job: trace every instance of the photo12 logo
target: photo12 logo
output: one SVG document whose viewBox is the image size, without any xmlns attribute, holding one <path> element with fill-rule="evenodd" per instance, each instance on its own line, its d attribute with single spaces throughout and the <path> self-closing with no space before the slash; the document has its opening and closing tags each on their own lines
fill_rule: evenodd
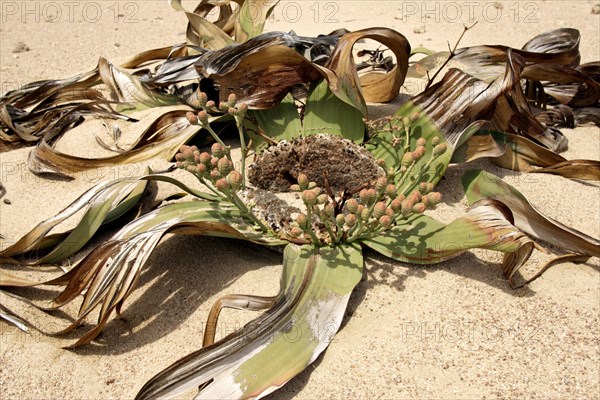
<svg viewBox="0 0 600 400">
<path fill-rule="evenodd" d="M 518 322 L 503 324 L 496 322 L 466 322 L 462 321 L 448 322 L 432 322 L 426 321 L 418 322 L 408 321 L 401 324 L 400 335 L 400 340 L 404 343 L 410 342 L 455 343 L 462 343 L 473 344 L 486 342 L 493 343 L 509 340 L 517 344 L 525 344 L 534 339 L 536 335 L 540 334 L 539 327 L 533 324 L 523 324 Z"/>
<path fill-rule="evenodd" d="M 298 1 L 282 1 L 272 0 L 265 3 L 250 3 L 240 11 L 240 19 L 249 22 L 266 20 L 271 23 L 281 21 L 291 24 L 302 22 L 307 23 L 313 22 L 314 23 L 335 24 L 339 23 L 338 14 L 340 7 L 339 2 L 329 1 L 306 1 L 302 0 Z M 213 8 L 207 15 L 207 19 L 216 18 L 218 15 L 218 8 Z"/>
<path fill-rule="evenodd" d="M 81 22 L 96 23 L 102 20 L 118 23 L 135 23 L 140 21 L 136 18 L 139 9 L 139 2 L 134 2 L 86 1 L 82 2 L 78 1 L 50 2 L 28 1 L 2 1 L 0 11 L 2 23 L 12 22 L 33 23 Z"/>
<path fill-rule="evenodd" d="M 540 8 L 538 2 L 518 1 L 511 3 L 467 1 L 465 2 L 443 1 L 423 1 L 419 2 L 411 1 L 402 1 L 400 9 L 401 13 L 400 21 L 405 22 L 417 20 L 423 23 L 428 22 L 473 23 L 476 21 L 484 21 L 490 23 L 495 23 L 504 19 L 516 23 L 537 23 L 540 19 Z"/>
</svg>

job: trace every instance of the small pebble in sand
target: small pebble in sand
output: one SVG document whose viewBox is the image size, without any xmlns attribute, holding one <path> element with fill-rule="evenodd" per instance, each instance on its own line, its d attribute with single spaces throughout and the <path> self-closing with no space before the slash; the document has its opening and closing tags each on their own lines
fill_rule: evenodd
<svg viewBox="0 0 600 400">
<path fill-rule="evenodd" d="M 600 3 L 595 3 L 597 4 L 593 5 L 592 10 L 592 14 L 600 14 Z"/>
<path fill-rule="evenodd" d="M 8 198 L 6 198 L 3 200 L 4 204 L 9 205 L 13 204 L 12 203 Z"/>
<path fill-rule="evenodd" d="M 15 53 L 19 53 L 26 52 L 30 51 L 30 48 L 26 44 L 22 42 L 18 42 L 15 47 L 14 47 L 12 52 Z"/>
<path fill-rule="evenodd" d="M 421 34 L 426 32 L 426 28 L 425 25 L 421 25 L 423 26 L 415 27 L 413 30 L 413 32 L 417 34 Z"/>
</svg>

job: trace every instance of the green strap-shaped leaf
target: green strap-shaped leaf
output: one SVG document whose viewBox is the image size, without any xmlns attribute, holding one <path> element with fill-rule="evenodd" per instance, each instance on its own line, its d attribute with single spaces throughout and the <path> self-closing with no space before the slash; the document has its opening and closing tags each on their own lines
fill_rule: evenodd
<svg viewBox="0 0 600 400">
<path fill-rule="evenodd" d="M 147 185 L 148 181 L 160 181 L 172 184 L 200 199 L 213 201 L 219 199 L 214 195 L 194 189 L 169 176 L 157 174 L 150 174 L 138 178 L 122 179 L 99 184 L 91 189 L 58 214 L 42 222 L 14 244 L 0 252 L 0 257 L 4 258 L 18 256 L 30 252 L 42 250 L 50 251 L 44 257 L 30 261 L 30 264 L 47 264 L 59 262 L 69 257 L 78 251 L 86 244 L 102 225 L 113 221 L 122 216 L 133 208 L 140 200 Z M 72 230 L 55 234 L 48 234 L 53 228 L 87 205 L 88 207 L 82 218 Z"/>
<path fill-rule="evenodd" d="M 185 357 L 151 379 L 139 392 L 136 399 L 171 398 L 190 389 L 202 387 L 197 398 L 256 398 L 261 397 L 277 389 L 312 363 L 327 346 L 335 333 L 339 329 L 350 294 L 362 276 L 363 262 L 361 248 L 356 245 L 346 245 L 320 249 L 309 246 L 300 246 L 289 244 L 285 249 L 280 292 L 274 306 L 240 330 L 211 345 Z"/>
<path fill-rule="evenodd" d="M 48 254 L 36 262 L 36 264 L 49 264 L 59 262 L 74 254 L 78 251 L 86 244 L 102 225 L 112 221 L 131 209 L 135 205 L 139 202 L 147 186 L 148 181 L 141 180 L 134 186 L 132 191 L 122 200 L 123 195 L 122 190 L 113 190 L 106 202 L 102 203 L 96 203 L 90 206 L 78 224 L 62 242 Z"/>
<path fill-rule="evenodd" d="M 255 117 L 259 126 L 263 133 L 277 141 L 284 140 L 292 140 L 300 136 L 306 136 L 323 133 L 340 136 L 358 143 L 363 142 L 365 131 L 365 126 L 361 112 L 347 103 L 341 100 L 335 95 L 331 91 L 326 80 L 322 80 L 312 85 L 308 95 L 303 120 L 300 119 L 293 97 L 289 94 L 274 108 L 263 110 L 251 110 L 251 115 Z"/>
<path fill-rule="evenodd" d="M 147 181 L 140 181 L 136 178 L 126 178 L 102 183 L 89 190 L 55 216 L 43 221 L 12 245 L 0 252 L 0 258 L 14 257 L 32 251 L 56 246 L 48 255 L 33 262 L 34 264 L 51 263 L 62 260 L 75 253 L 85 245 L 103 223 L 109 222 L 121 216 L 132 208 L 140 199 L 147 185 Z M 68 233 L 51 237 L 47 235 L 52 229 L 88 205 L 87 210 L 76 227 Z"/>
<path fill-rule="evenodd" d="M 253 110 L 249 111 L 249 115 L 255 118 L 258 126 L 264 134 L 278 142 L 282 140 L 292 140 L 302 135 L 302 123 L 300 119 L 296 105 L 292 96 L 289 93 L 278 105 L 271 109 L 259 110 Z M 264 140 L 259 136 L 253 135 L 256 147 Z"/>
<path fill-rule="evenodd" d="M 473 170 L 465 173 L 463 177 L 463 185 L 469 202 L 474 203 L 481 199 L 493 199 L 503 203 L 510 209 L 514 218 L 514 225 L 525 232 L 535 237 L 550 243 L 558 247 L 589 256 L 600 256 L 600 241 L 544 215 L 535 209 L 520 192 L 497 177 L 484 171 Z"/>
<path fill-rule="evenodd" d="M 445 225 L 425 215 L 418 214 L 409 218 L 406 222 L 363 242 L 367 246 L 390 258 L 401 261 L 418 264 L 429 264 L 438 263 L 455 257 L 470 249 L 481 248 L 499 251 L 510 254 L 504 261 L 504 269 L 506 277 L 511 277 L 528 258 L 534 246 L 533 242 L 523 233 L 513 226 L 507 218 L 506 211 L 501 203 L 483 201 L 474 205 L 465 216 Z"/>
<path fill-rule="evenodd" d="M 323 133 L 340 136 L 358 143 L 362 143 L 365 132 L 365 126 L 362 113 L 357 109 L 343 101 L 332 93 L 326 80 L 322 80 L 312 85 L 307 98 L 307 103 L 305 108 L 303 124 L 304 128 L 303 132 L 303 136 Z"/>
<path fill-rule="evenodd" d="M 141 179 L 152 181 L 160 181 L 169 183 L 200 199 L 212 201 L 220 200 L 220 198 L 213 194 L 201 191 L 190 187 L 178 180 L 169 176 L 157 174 L 143 176 Z"/>
</svg>

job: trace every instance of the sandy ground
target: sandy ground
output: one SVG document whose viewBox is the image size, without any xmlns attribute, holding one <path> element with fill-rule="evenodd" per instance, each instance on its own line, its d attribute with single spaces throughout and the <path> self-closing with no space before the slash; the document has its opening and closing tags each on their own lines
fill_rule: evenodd
<svg viewBox="0 0 600 400">
<path fill-rule="evenodd" d="M 411 398 L 476 399 L 485 398 L 587 399 L 600 398 L 600 269 L 597 258 L 581 265 L 565 263 L 555 267 L 527 288 L 512 291 L 501 275 L 498 253 L 476 251 L 437 266 L 425 268 L 388 261 L 367 251 L 367 279 L 360 283 L 352 297 L 345 324 L 323 357 L 270 398 Z M 233 241 L 196 237 L 167 237 L 155 252 L 124 310 L 125 321 L 113 320 L 107 326 L 99 344 L 72 351 L 60 349 L 73 339 L 50 338 L 34 333 L 28 335 L 0 322 L 0 398 L 77 399 L 132 398 L 143 383 L 165 366 L 200 347 L 203 322 L 213 301 L 225 293 L 276 294 L 281 255 Z M 118 62 L 139 51 L 185 41 L 185 17 L 173 11 L 165 1 L 0 2 L 0 93 L 34 80 L 65 77 L 94 67 L 99 55 Z M 388 26 L 405 34 L 414 47 L 423 45 L 433 49 L 446 49 L 446 40 L 455 41 L 464 24 L 478 19 L 479 25 L 465 37 L 463 45 L 502 44 L 519 47 L 536 34 L 558 27 L 574 27 L 582 32 L 581 50 L 584 62 L 600 59 L 600 19 L 591 13 L 593 1 L 422 2 L 394 1 L 282 1 L 266 29 L 289 30 L 308 36 L 342 27 L 352 30 L 372 26 Z M 89 187 L 103 179 L 140 173 L 143 165 L 117 166 L 79 175 L 71 182 L 41 179 L 26 171 L 28 148 L 0 154 L 0 176 L 12 205 L 0 204 L 0 233 L 14 240 L 39 222 L 57 212 Z M 521 190 L 540 210 L 594 237 L 600 236 L 600 194 L 598 186 L 551 176 L 518 174 L 479 163 Z M 466 210 L 459 179 L 464 168 L 451 168 L 440 188 L 446 199 L 434 215 L 447 223 Z M 598 128 L 564 130 L 571 143 L 566 158 L 600 159 Z M 94 154 L 92 133 L 66 137 L 64 147 L 80 154 Z M 252 315 L 228 311 L 222 316 L 221 335 L 242 326 Z M 531 261 L 535 265 L 549 258 L 540 254 Z M 14 52 L 21 42 L 30 50 Z M 154 160 L 152 166 L 165 166 L 165 162 Z M 160 186 L 158 197 L 169 190 Z"/>
</svg>

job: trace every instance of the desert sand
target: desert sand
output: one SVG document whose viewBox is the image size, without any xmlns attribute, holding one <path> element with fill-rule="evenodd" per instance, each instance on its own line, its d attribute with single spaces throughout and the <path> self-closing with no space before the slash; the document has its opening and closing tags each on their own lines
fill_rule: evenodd
<svg viewBox="0 0 600 400">
<path fill-rule="evenodd" d="M 513 398 L 591 399 L 600 397 L 600 266 L 597 258 L 580 265 L 565 263 L 555 266 L 528 287 L 513 291 L 501 275 L 501 254 L 477 250 L 436 266 L 422 267 L 390 261 L 366 251 L 367 278 L 353 292 L 344 325 L 323 357 L 269 398 L 323 399 L 327 398 L 452 399 Z M 168 236 L 162 241 L 146 267 L 138 287 L 124 307 L 124 320 L 111 320 L 98 343 L 72 351 L 61 348 L 73 342 L 73 337 L 53 338 L 34 332 L 28 335 L 0 321 L 0 398 L 5 399 L 132 399 L 144 383 L 163 368 L 201 346 L 203 323 L 214 300 L 227 293 L 270 295 L 277 293 L 281 254 L 235 241 L 186 236 Z M 94 67 L 100 55 L 116 63 L 144 50 L 176 44 L 185 41 L 185 16 L 172 10 L 166 1 L 24 2 L 2 1 L 0 17 L 0 93 L 38 79 L 67 77 Z M 412 46 L 443 50 L 461 34 L 463 23 L 480 22 L 466 36 L 461 45 L 498 44 L 520 47 L 534 35 L 563 26 L 581 30 L 582 63 L 600 59 L 600 18 L 592 13 L 593 1 L 420 2 L 416 1 L 282 1 L 265 28 L 314 35 L 343 27 L 352 30 L 374 26 L 392 27 L 407 36 Z M 27 148 L 0 154 L 0 178 L 11 204 L 0 203 L 0 232 L 11 242 L 66 206 L 88 188 L 105 179 L 141 173 L 145 165 L 120 166 L 79 174 L 73 182 L 35 177 L 26 169 Z M 544 213 L 592 236 L 600 237 L 600 193 L 598 185 L 573 181 L 556 176 L 514 173 L 485 162 L 450 168 L 439 188 L 445 201 L 432 215 L 448 223 L 467 209 L 459 179 L 465 169 L 484 167 L 518 188 Z M 566 158 L 600 159 L 600 140 L 598 128 L 563 129 L 570 142 Z M 78 155 L 100 154 L 91 132 L 69 132 L 60 148 Z M 240 327 L 254 315 L 239 311 L 225 311 L 221 320 L 220 336 Z M 161 184 L 155 197 L 163 198 L 174 190 Z M 551 256 L 539 253 L 529 263 L 536 266 Z M 168 165 L 163 160 L 149 162 L 155 169 Z M 196 2 L 188 1 L 183 3 L 191 9 Z"/>
</svg>

